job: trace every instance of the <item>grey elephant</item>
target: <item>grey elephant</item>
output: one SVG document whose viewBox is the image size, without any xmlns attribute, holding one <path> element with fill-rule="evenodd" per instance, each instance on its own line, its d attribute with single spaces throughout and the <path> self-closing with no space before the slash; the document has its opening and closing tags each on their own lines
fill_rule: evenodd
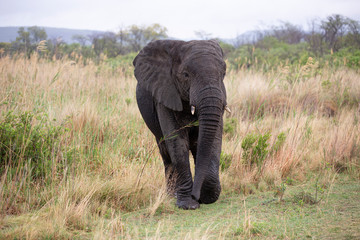
<svg viewBox="0 0 360 240">
<path fill-rule="evenodd" d="M 213 40 L 192 41 L 158 40 L 150 43 L 142 49 L 133 62 L 135 68 L 134 73 L 137 80 L 136 97 L 140 112 L 147 126 L 155 136 L 165 168 L 165 175 L 168 183 L 168 187 L 173 186 L 177 199 L 177 207 L 185 209 L 196 209 L 200 207 L 200 203 L 208 204 L 216 201 L 220 195 L 221 189 L 219 178 L 219 165 L 222 141 L 223 119 L 224 110 L 228 109 L 226 103 L 226 91 L 223 81 L 226 71 L 226 65 L 223 59 L 223 51 L 217 42 Z M 189 154 L 190 150 L 195 162 L 195 169 L 194 182 L 190 171 Z"/>
</svg>

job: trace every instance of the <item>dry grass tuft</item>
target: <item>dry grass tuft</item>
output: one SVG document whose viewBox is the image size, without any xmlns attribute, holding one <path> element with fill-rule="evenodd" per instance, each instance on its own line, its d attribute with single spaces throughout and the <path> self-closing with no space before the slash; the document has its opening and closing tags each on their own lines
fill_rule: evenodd
<svg viewBox="0 0 360 240">
<path fill-rule="evenodd" d="M 329 137 L 324 139 L 323 144 L 324 157 L 324 161 L 334 167 L 337 172 L 343 172 L 348 169 L 355 167 L 359 167 L 360 153 L 360 131 L 359 124 L 354 124 L 354 117 L 346 113 L 342 113 L 339 118 L 338 123 L 330 129 L 328 129 Z"/>
</svg>

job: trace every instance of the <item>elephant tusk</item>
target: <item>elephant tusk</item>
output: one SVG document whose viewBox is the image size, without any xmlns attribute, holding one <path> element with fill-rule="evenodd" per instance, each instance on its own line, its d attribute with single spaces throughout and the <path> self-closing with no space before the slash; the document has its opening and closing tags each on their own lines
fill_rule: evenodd
<svg viewBox="0 0 360 240">
<path fill-rule="evenodd" d="M 191 112 L 193 116 L 195 112 L 195 106 L 191 106 Z"/>
<path fill-rule="evenodd" d="M 231 113 L 231 110 L 230 109 L 226 104 L 225 109 L 228 113 Z"/>
</svg>

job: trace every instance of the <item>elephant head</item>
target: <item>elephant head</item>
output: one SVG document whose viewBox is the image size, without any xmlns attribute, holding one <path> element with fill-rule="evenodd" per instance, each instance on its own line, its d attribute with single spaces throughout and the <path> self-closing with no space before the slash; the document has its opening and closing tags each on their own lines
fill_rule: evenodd
<svg viewBox="0 0 360 240">
<path fill-rule="evenodd" d="M 146 123 L 158 139 L 167 135 L 163 132 L 167 125 L 180 120 L 164 120 L 157 116 L 159 123 L 150 119 L 144 106 L 146 101 L 141 99 L 145 94 L 139 93 L 141 89 L 149 93 L 148 101 L 153 101 L 155 108 L 160 105 L 173 114 L 175 119 L 179 118 L 197 120 L 199 124 L 196 135 L 195 174 L 191 190 L 188 194 L 195 200 L 204 203 L 211 203 L 217 200 L 221 191 L 219 179 L 219 162 L 221 149 L 222 129 L 222 118 L 226 103 L 226 91 L 223 81 L 226 70 L 226 65 L 223 59 L 223 53 L 221 48 L 215 40 L 203 41 L 191 41 L 159 40 L 150 43 L 143 49 L 134 60 L 135 76 L 138 80 L 137 93 L 138 103 L 141 112 Z M 182 161 L 182 159 L 172 159 L 178 156 L 171 153 L 168 145 L 168 150 L 172 163 Z M 155 110 L 159 116 L 159 108 Z M 181 179 L 185 174 L 180 174 Z M 180 144 L 174 144 L 174 148 Z"/>
</svg>

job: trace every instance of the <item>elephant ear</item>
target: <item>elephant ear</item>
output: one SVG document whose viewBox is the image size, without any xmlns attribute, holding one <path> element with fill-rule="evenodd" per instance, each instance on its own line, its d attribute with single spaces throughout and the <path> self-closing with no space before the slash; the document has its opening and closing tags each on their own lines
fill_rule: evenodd
<svg viewBox="0 0 360 240">
<path fill-rule="evenodd" d="M 150 43 L 140 51 L 140 52 L 136 57 L 133 62 L 135 68 L 134 73 L 140 87 L 144 88 L 151 93 L 155 100 L 170 109 L 177 111 L 182 111 L 183 109 L 181 98 L 172 78 L 172 58 L 170 54 L 178 41 L 163 40 L 159 40 Z"/>
</svg>

